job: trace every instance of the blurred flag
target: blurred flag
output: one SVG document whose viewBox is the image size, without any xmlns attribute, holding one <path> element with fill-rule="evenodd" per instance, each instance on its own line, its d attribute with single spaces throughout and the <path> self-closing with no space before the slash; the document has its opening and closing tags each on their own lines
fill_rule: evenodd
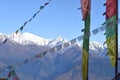
<svg viewBox="0 0 120 80">
<path fill-rule="evenodd" d="M 75 44 L 76 43 L 76 39 L 77 38 L 73 39 L 69 42 L 71 42 L 71 44 Z"/>
<path fill-rule="evenodd" d="M 48 2 L 43 5 L 48 5 L 50 3 Z"/>
<path fill-rule="evenodd" d="M 95 29 L 91 32 L 95 35 L 99 32 L 99 28 Z"/>
<path fill-rule="evenodd" d="M 54 53 L 55 51 L 55 47 L 51 48 L 49 51 L 50 53 Z"/>
<path fill-rule="evenodd" d="M 24 26 L 21 26 L 20 29 L 22 31 Z"/>
<path fill-rule="evenodd" d="M 46 6 L 40 6 L 40 9 L 42 9 Z"/>
<path fill-rule="evenodd" d="M 6 39 L 2 42 L 5 43 L 7 42 L 7 39 Z"/>
<path fill-rule="evenodd" d="M 85 24 L 84 33 L 83 42 L 82 55 L 82 80 L 88 80 L 88 68 L 89 54 L 89 43 L 90 29 L 90 14 L 91 0 L 81 0 L 81 6 L 82 16 Z"/>
<path fill-rule="evenodd" d="M 83 36 L 85 35 L 82 35 L 77 38 L 79 42 L 80 41 L 83 40 Z"/>
<path fill-rule="evenodd" d="M 106 42 L 108 49 L 108 54 L 110 57 L 111 62 L 112 66 L 115 66 L 116 60 L 116 56 L 117 42 L 116 43 L 117 38 L 117 34 L 116 30 L 117 26 L 116 27 L 117 21 L 117 0 L 106 0 L 106 4 L 105 2 L 106 6 L 106 13 L 105 11 L 106 15 L 106 23 L 105 21 L 106 27 L 106 33 L 105 31 L 106 38 Z"/>
<path fill-rule="evenodd" d="M 16 30 L 15 33 L 18 34 L 18 31 L 20 30 Z"/>
</svg>

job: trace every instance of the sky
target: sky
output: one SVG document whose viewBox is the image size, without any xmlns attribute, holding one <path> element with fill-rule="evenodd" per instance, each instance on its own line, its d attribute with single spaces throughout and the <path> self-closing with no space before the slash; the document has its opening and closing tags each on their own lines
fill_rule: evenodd
<svg viewBox="0 0 120 80">
<path fill-rule="evenodd" d="M 36 17 L 36 18 L 32 20 L 33 21 L 27 24 L 22 32 L 23 33 L 25 32 L 29 32 L 44 38 L 49 39 L 55 39 L 56 37 L 60 36 L 66 39 L 70 40 L 81 35 L 83 35 L 83 32 L 80 30 L 84 28 L 84 23 L 82 20 L 81 10 L 77 10 L 80 6 L 80 0 L 52 0 L 50 4 L 43 9 Z M 37 10 L 38 11 L 40 6 L 44 5 L 45 2 L 48 2 L 48 0 L 1 0 L 0 3 L 0 33 L 8 34 L 12 34 L 14 32 L 23 25 L 25 21 L 29 20 L 34 14 Z M 100 25 L 105 22 L 105 16 L 103 16 L 104 11 L 105 13 L 105 7 L 102 5 L 104 4 L 106 0 L 90 0 L 92 1 L 91 6 L 91 24 L 90 31 L 102 26 Z M 104 31 L 92 36 L 91 34 L 90 41 L 95 41 L 99 42 L 103 44 L 105 40 L 105 38 Z M 120 34 L 120 29 L 118 26 L 118 34 Z M 120 13 L 120 9 L 119 7 L 119 11 Z M 120 41 L 120 38 L 119 39 L 118 41 Z M 120 0 L 119 0 L 119 4 L 120 2 Z M 120 3 L 119 6 L 120 8 Z M 118 36 L 120 37 L 120 35 Z M 120 45 L 120 42 L 119 43 Z"/>
</svg>

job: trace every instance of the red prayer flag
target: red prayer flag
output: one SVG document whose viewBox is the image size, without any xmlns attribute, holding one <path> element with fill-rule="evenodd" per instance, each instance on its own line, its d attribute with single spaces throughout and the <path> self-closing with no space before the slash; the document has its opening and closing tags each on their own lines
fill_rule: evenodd
<svg viewBox="0 0 120 80">
<path fill-rule="evenodd" d="M 13 80 L 19 80 L 17 76 L 15 76 L 14 75 Z"/>
<path fill-rule="evenodd" d="M 90 1 L 92 0 L 81 0 L 81 6 L 82 10 L 81 8 L 82 12 L 83 20 L 86 20 L 86 17 L 90 10 Z"/>
<path fill-rule="evenodd" d="M 117 5 L 116 0 L 107 0 L 106 3 L 106 18 L 108 19 L 115 15 L 116 15 L 117 11 Z"/>
<path fill-rule="evenodd" d="M 9 79 L 11 76 L 11 70 L 8 74 Z"/>
</svg>

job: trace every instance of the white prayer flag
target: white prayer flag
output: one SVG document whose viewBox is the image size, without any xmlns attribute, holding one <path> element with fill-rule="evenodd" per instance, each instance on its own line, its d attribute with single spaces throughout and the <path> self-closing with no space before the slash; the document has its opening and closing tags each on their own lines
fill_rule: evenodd
<svg viewBox="0 0 120 80">
<path fill-rule="evenodd" d="M 104 31 L 106 28 L 106 24 L 102 25 L 99 29 L 101 30 L 99 31 Z"/>
<path fill-rule="evenodd" d="M 78 41 L 82 41 L 83 39 L 83 35 L 79 36 L 78 39 L 77 37 Z"/>
<path fill-rule="evenodd" d="M 99 32 L 99 28 L 95 29 L 91 32 L 95 35 Z"/>
<path fill-rule="evenodd" d="M 73 39 L 69 42 L 71 42 L 71 44 L 75 44 L 76 43 L 76 39 L 77 38 Z"/>
</svg>

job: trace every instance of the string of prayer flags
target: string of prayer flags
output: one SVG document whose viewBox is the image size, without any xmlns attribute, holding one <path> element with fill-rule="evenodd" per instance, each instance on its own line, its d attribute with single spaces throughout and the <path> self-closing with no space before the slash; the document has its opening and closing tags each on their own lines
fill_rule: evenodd
<svg viewBox="0 0 120 80">
<path fill-rule="evenodd" d="M 10 66 L 12 65 L 5 67 L 9 70 L 11 70 L 15 67 L 14 66 Z"/>
<path fill-rule="evenodd" d="M 82 41 L 83 39 L 83 35 L 82 35 L 78 37 L 77 36 L 78 41 Z"/>
<path fill-rule="evenodd" d="M 19 80 L 19 78 L 18 78 L 16 73 L 15 70 L 11 70 L 8 74 L 8 78 L 14 77 L 13 78 L 13 80 Z"/>
<path fill-rule="evenodd" d="M 36 14 L 34 14 L 32 18 L 35 18 L 36 16 Z"/>
<path fill-rule="evenodd" d="M 69 42 L 71 42 L 71 44 L 75 44 L 76 43 L 76 39 L 77 38 L 73 39 Z"/>
<path fill-rule="evenodd" d="M 33 18 L 31 18 L 25 22 L 24 23 L 19 29 L 14 32 L 17 34 L 18 34 L 19 30 L 22 31 L 24 27 L 25 27 L 27 23 L 32 21 L 32 19 L 34 19 L 39 12 L 46 6 L 50 3 L 51 0 L 49 0 L 49 2 L 44 3 L 44 6 L 40 6 L 39 10 L 31 17 Z"/>
<path fill-rule="evenodd" d="M 18 34 L 19 30 L 16 30 L 15 33 Z"/>
<path fill-rule="evenodd" d="M 35 60 L 35 57 L 32 57 L 28 60 L 31 62 Z"/>
<path fill-rule="evenodd" d="M 25 59 L 27 60 L 24 60 L 24 64 L 27 64 L 29 61 L 29 59 Z"/>
<path fill-rule="evenodd" d="M 35 13 L 37 14 L 41 11 L 39 10 Z"/>
<path fill-rule="evenodd" d="M 11 72 L 8 73 L 8 78 L 12 77 L 11 76 Z"/>
<path fill-rule="evenodd" d="M 29 22 L 33 21 L 32 20 L 32 18 L 27 21 Z"/>
<path fill-rule="evenodd" d="M 55 47 L 51 48 L 50 48 L 49 52 L 52 53 L 56 52 L 55 51 Z"/>
<path fill-rule="evenodd" d="M 99 31 L 98 27 L 97 29 L 96 29 L 92 31 L 95 36 Z"/>
<path fill-rule="evenodd" d="M 45 51 L 40 53 L 36 55 L 35 54 L 35 58 L 40 58 L 46 55 L 48 51 Z"/>
<path fill-rule="evenodd" d="M 87 38 L 91 36 L 91 33 L 88 33 L 84 34 L 83 40 L 85 38 Z"/>
<path fill-rule="evenodd" d="M 42 9 L 46 6 L 40 6 L 40 9 Z"/>
<path fill-rule="evenodd" d="M 82 29 L 81 32 L 84 32 L 85 29 Z"/>
<path fill-rule="evenodd" d="M 7 42 L 7 39 L 6 39 L 2 42 L 5 43 Z"/>
<path fill-rule="evenodd" d="M 40 58 L 41 56 L 41 54 L 38 54 L 34 57 L 36 58 Z"/>
<path fill-rule="evenodd" d="M 11 78 L 12 76 L 13 80 L 19 80 L 19 79 L 14 69 L 14 66 L 8 66 L 7 68 L 10 70 L 8 74 L 8 78 Z"/>
<path fill-rule="evenodd" d="M 19 80 L 18 76 L 16 74 L 14 77 L 13 75 L 13 80 Z"/>
<path fill-rule="evenodd" d="M 50 3 L 48 2 L 43 5 L 48 5 Z"/>
<path fill-rule="evenodd" d="M 80 10 L 82 8 L 77 8 L 77 10 Z"/>
<path fill-rule="evenodd" d="M 1 46 L 4 42 L 4 45 L 6 43 L 8 39 L 6 39 L 0 43 Z"/>
<path fill-rule="evenodd" d="M 106 25 L 101 26 L 100 29 L 99 27 L 100 31 L 104 31 L 106 29 Z"/>
<path fill-rule="evenodd" d="M 41 57 L 40 58 L 46 55 L 48 51 L 45 51 L 41 53 Z"/>
<path fill-rule="evenodd" d="M 20 29 L 22 31 L 24 26 L 21 26 Z"/>
<path fill-rule="evenodd" d="M 27 20 L 23 25 L 23 27 L 27 25 L 26 24 L 29 22 Z"/>
</svg>

